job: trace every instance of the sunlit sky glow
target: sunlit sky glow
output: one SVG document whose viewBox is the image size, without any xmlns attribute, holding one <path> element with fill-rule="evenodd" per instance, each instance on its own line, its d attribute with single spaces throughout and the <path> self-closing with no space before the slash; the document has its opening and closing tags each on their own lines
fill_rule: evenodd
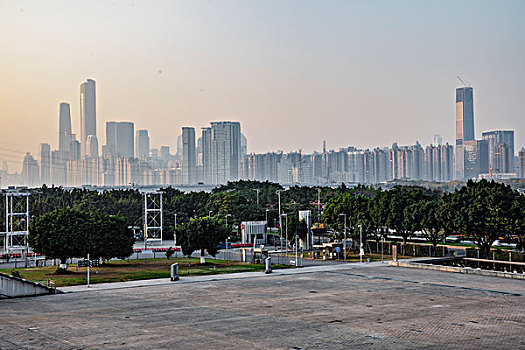
<svg viewBox="0 0 525 350">
<path fill-rule="evenodd" d="M 456 75 L 460 75 L 474 86 L 476 136 L 480 137 L 482 131 L 497 129 L 516 129 L 516 150 L 525 145 L 525 1 L 519 1 L 196 1 L 0 1 L 0 161 L 7 160 L 12 171 L 20 168 L 23 155 L 27 150 L 37 156 L 39 143 L 46 142 L 57 148 L 59 102 L 71 102 L 73 133 L 79 134 L 79 85 L 88 78 L 97 80 L 97 119 L 99 144 L 105 144 L 105 122 L 111 120 L 135 121 L 135 129 L 149 128 L 152 148 L 168 144 L 175 153 L 176 138 L 182 126 L 204 127 L 214 120 L 239 120 L 247 137 L 249 152 L 302 149 L 304 153 L 320 149 L 325 138 L 328 148 L 389 146 L 396 141 L 400 144 L 429 143 L 437 132 L 445 141 L 453 142 L 454 126 Z"/>
</svg>

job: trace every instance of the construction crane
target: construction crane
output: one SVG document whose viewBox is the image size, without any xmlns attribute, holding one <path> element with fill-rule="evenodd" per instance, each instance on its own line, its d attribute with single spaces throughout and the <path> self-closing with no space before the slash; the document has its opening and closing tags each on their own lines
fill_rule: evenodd
<svg viewBox="0 0 525 350">
<path fill-rule="evenodd" d="M 459 75 L 457 75 L 457 79 L 465 86 L 466 86 L 470 87 L 471 85 L 470 83 L 466 83 L 464 80 L 463 81 Z"/>
</svg>

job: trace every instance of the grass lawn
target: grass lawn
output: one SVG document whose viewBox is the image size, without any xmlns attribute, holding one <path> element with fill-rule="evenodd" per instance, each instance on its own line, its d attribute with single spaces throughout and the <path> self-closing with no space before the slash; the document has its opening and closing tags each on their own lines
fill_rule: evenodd
<svg viewBox="0 0 525 350">
<path fill-rule="evenodd" d="M 196 258 L 172 258 L 168 261 L 165 259 L 157 258 L 159 259 L 146 259 L 115 261 L 109 262 L 102 266 L 90 268 L 90 283 L 120 282 L 125 281 L 164 278 L 170 278 L 170 265 L 176 262 L 179 263 L 179 276 L 203 275 L 258 271 L 264 271 L 266 267 L 262 264 L 253 264 L 229 261 L 210 259 L 206 259 L 206 264 L 200 264 L 200 259 Z M 16 270 L 22 278 L 33 281 L 52 280 L 56 281 L 56 287 L 87 284 L 87 268 L 80 268 L 75 264 L 68 265 L 67 273 L 56 274 L 57 266 L 50 266 L 34 268 L 17 268 Z M 272 265 L 272 269 L 288 268 L 288 266 L 280 265 Z M 0 272 L 10 274 L 14 269 L 0 269 Z"/>
</svg>

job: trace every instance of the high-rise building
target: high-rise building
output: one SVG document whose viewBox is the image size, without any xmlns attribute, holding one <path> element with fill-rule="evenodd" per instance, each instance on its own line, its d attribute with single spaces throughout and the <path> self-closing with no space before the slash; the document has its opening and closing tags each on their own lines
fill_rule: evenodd
<svg viewBox="0 0 525 350">
<path fill-rule="evenodd" d="M 96 85 L 94 80 L 89 79 L 80 86 L 80 117 L 81 139 L 80 141 L 81 145 L 81 153 L 82 157 L 86 155 L 87 151 L 86 144 L 87 146 L 87 139 L 89 135 L 97 135 L 96 130 Z"/>
<path fill-rule="evenodd" d="M 241 130 L 239 122 L 221 121 L 221 122 L 211 122 L 211 142 L 212 184 L 223 184 L 229 181 L 236 181 L 240 179 L 241 173 Z"/>
<path fill-rule="evenodd" d="M 148 130 L 137 130 L 136 135 L 135 145 L 136 147 L 135 156 L 140 159 L 145 159 L 149 157 L 150 149 L 150 141 L 148 133 Z"/>
<path fill-rule="evenodd" d="M 211 184 L 212 182 L 211 156 L 211 127 L 206 127 L 202 129 L 201 144 L 202 152 L 202 156 L 203 178 L 203 182 L 206 184 Z"/>
<path fill-rule="evenodd" d="M 51 149 L 49 144 L 45 143 L 41 143 L 39 152 L 40 164 L 40 182 L 43 184 L 51 184 Z"/>
<path fill-rule="evenodd" d="M 38 162 L 28 151 L 25 156 L 23 161 L 22 172 L 22 183 L 29 187 L 35 187 L 40 184 L 39 167 Z"/>
<path fill-rule="evenodd" d="M 519 177 L 524 178 L 525 178 L 525 148 L 521 147 L 523 148 L 519 151 L 518 158 L 518 162 L 519 166 L 518 167 Z"/>
<path fill-rule="evenodd" d="M 182 127 L 182 155 L 183 161 L 182 166 L 183 184 L 188 185 L 197 183 L 196 153 L 195 140 L 195 129 L 192 127 Z"/>
<path fill-rule="evenodd" d="M 247 149 L 247 139 L 244 134 L 241 133 L 241 155 L 243 156 L 247 154 L 248 154 Z"/>
<path fill-rule="evenodd" d="M 456 88 L 456 178 L 461 179 L 468 178 L 467 174 L 465 174 L 465 170 L 468 161 L 465 157 L 465 152 L 464 145 L 465 141 L 470 141 L 475 139 L 474 128 L 473 92 L 473 88 L 471 87 Z"/>
<path fill-rule="evenodd" d="M 122 158 L 134 157 L 134 123 L 130 122 L 120 122 L 110 121 L 106 123 L 106 142 L 105 153 L 113 155 Z"/>
<path fill-rule="evenodd" d="M 485 174 L 489 173 L 489 145 L 488 140 L 468 140 L 463 143 L 464 153 L 464 173 L 463 178 L 466 179 L 477 178 L 481 174 Z"/>
<path fill-rule="evenodd" d="M 99 154 L 99 150 L 98 141 L 97 137 L 94 135 L 89 135 L 86 141 L 86 157 L 91 158 L 98 158 Z"/>
<path fill-rule="evenodd" d="M 495 131 L 482 132 L 482 140 L 488 140 L 489 144 L 489 167 L 493 173 L 512 173 L 514 170 L 514 130 L 495 130 Z"/>
<path fill-rule="evenodd" d="M 163 161 L 167 164 L 169 162 L 170 158 L 170 147 L 168 146 L 161 146 L 160 149 L 160 156 L 162 160 Z"/>
<path fill-rule="evenodd" d="M 433 145 L 437 147 L 437 146 L 441 146 L 442 144 L 442 138 L 439 134 L 435 134 L 434 137 Z"/>
<path fill-rule="evenodd" d="M 58 150 L 54 150 L 51 154 L 51 184 L 58 186 L 66 185 L 66 162 L 64 159 L 62 151 Z"/>
<path fill-rule="evenodd" d="M 73 140 L 71 121 L 70 105 L 67 103 L 60 103 L 59 114 L 59 150 L 68 161 L 71 156 L 71 143 Z"/>
</svg>

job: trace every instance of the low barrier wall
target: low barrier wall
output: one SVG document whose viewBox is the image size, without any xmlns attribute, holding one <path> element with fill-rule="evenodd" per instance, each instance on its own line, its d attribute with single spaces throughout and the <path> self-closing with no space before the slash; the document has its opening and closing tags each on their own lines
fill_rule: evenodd
<svg viewBox="0 0 525 350">
<path fill-rule="evenodd" d="M 1 297 L 8 298 L 29 296 L 33 296 L 49 294 L 53 294 L 57 291 L 54 288 L 45 286 L 38 283 L 33 282 L 20 278 L 1 273 L 0 274 L 0 293 Z"/>
</svg>

